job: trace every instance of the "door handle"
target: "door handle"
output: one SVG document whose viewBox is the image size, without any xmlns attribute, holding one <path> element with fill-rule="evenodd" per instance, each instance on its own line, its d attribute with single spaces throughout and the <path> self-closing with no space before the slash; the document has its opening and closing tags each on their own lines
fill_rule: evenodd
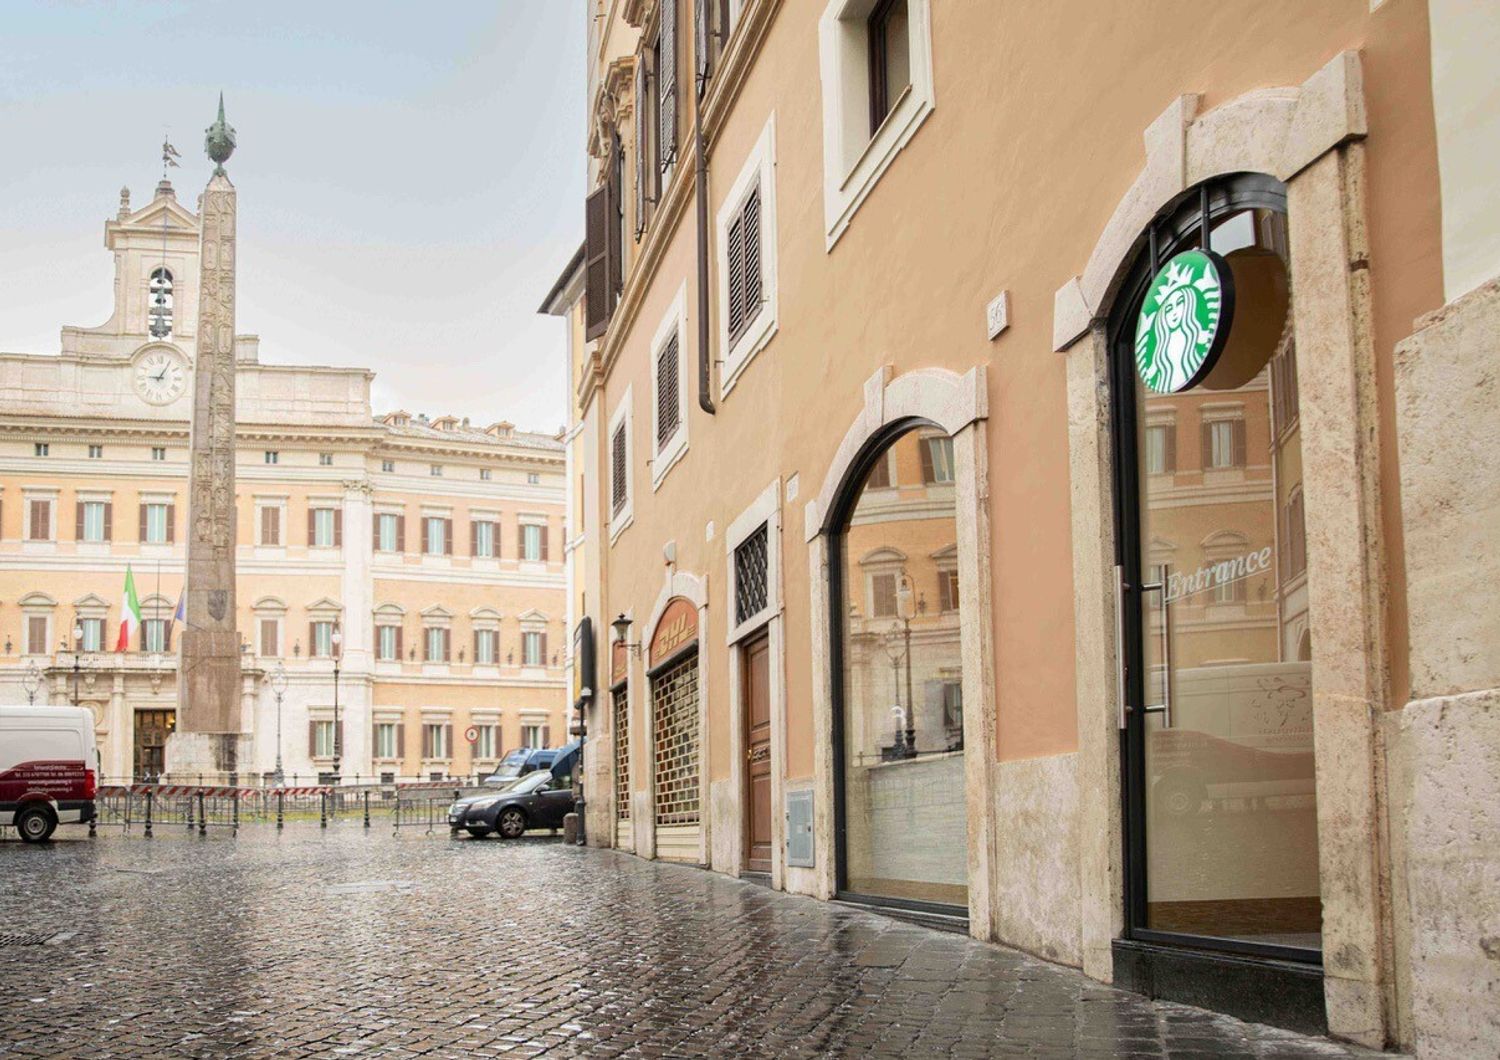
<svg viewBox="0 0 1500 1060">
<path fill-rule="evenodd" d="M 1141 585 L 1142 592 L 1156 592 L 1160 593 L 1161 635 L 1162 699 L 1160 704 L 1143 707 L 1143 713 L 1160 713 L 1162 717 L 1162 728 L 1172 728 L 1172 704 L 1171 621 L 1170 602 L 1168 598 L 1169 570 L 1163 566 L 1162 582 Z"/>
</svg>

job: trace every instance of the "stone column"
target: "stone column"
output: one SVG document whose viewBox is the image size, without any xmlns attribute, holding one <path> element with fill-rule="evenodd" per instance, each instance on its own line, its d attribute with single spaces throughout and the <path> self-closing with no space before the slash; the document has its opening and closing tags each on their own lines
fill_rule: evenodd
<svg viewBox="0 0 1500 1060">
<path fill-rule="evenodd" d="M 201 200 L 199 309 L 191 431 L 186 566 L 186 620 L 180 639 L 177 729 L 167 743 L 168 772 L 226 776 L 250 767 L 249 738 L 243 731 L 239 639 L 236 623 L 235 588 L 236 509 L 235 504 L 235 354 L 236 192 L 222 166 L 234 147 L 233 131 L 224 122 L 222 97 L 217 121 L 208 131 L 206 149 L 217 165 Z"/>
<path fill-rule="evenodd" d="M 370 773 L 372 760 L 370 742 L 371 730 L 370 715 L 373 626 L 373 584 L 371 566 L 373 547 L 372 486 L 366 479 L 344 481 L 341 592 L 343 602 L 340 689 L 340 705 L 343 724 L 342 771 L 345 776 Z"/>
</svg>

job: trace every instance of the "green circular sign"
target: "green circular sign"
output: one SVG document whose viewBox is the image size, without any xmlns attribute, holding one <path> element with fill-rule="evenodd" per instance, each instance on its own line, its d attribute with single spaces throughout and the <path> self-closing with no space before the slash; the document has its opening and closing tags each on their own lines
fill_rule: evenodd
<svg viewBox="0 0 1500 1060">
<path fill-rule="evenodd" d="M 1234 304 L 1232 275 L 1224 259 L 1212 251 L 1194 249 L 1181 252 L 1168 259 L 1152 279 L 1138 317 L 1134 350 L 1139 375 L 1148 388 L 1159 393 L 1177 393 L 1199 383 L 1212 369 L 1225 344 L 1231 326 Z"/>
</svg>

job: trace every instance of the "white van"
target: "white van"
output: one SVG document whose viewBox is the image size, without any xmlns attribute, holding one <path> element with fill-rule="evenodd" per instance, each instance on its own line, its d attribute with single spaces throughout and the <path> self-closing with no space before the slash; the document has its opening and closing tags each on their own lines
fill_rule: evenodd
<svg viewBox="0 0 1500 1060">
<path fill-rule="evenodd" d="M 0 826 L 15 826 L 23 840 L 34 843 L 47 841 L 59 823 L 86 823 L 94 818 L 98 760 L 92 712 L 88 708 L 44 706 L 0 706 Z"/>
</svg>

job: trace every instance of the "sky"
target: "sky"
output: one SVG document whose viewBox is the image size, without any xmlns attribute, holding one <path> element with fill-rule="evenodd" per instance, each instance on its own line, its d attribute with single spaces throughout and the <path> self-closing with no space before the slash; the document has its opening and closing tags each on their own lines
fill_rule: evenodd
<svg viewBox="0 0 1500 1060">
<path fill-rule="evenodd" d="M 238 332 L 260 335 L 262 362 L 363 366 L 375 370 L 375 412 L 398 408 L 551 431 L 565 423 L 566 337 L 562 320 L 535 312 L 583 238 L 585 14 L 577 0 L 363 0 L 140 0 L 5 0 L 0 92 L 0 352 L 57 353 L 62 325 L 101 325 L 111 312 L 113 267 L 102 233 L 127 185 L 136 209 L 149 202 L 161 174 L 160 147 L 165 132 L 183 157 L 171 176 L 180 202 L 192 209 L 212 170 L 202 148 L 221 91 L 239 146 L 226 166 L 239 194 Z"/>
</svg>

